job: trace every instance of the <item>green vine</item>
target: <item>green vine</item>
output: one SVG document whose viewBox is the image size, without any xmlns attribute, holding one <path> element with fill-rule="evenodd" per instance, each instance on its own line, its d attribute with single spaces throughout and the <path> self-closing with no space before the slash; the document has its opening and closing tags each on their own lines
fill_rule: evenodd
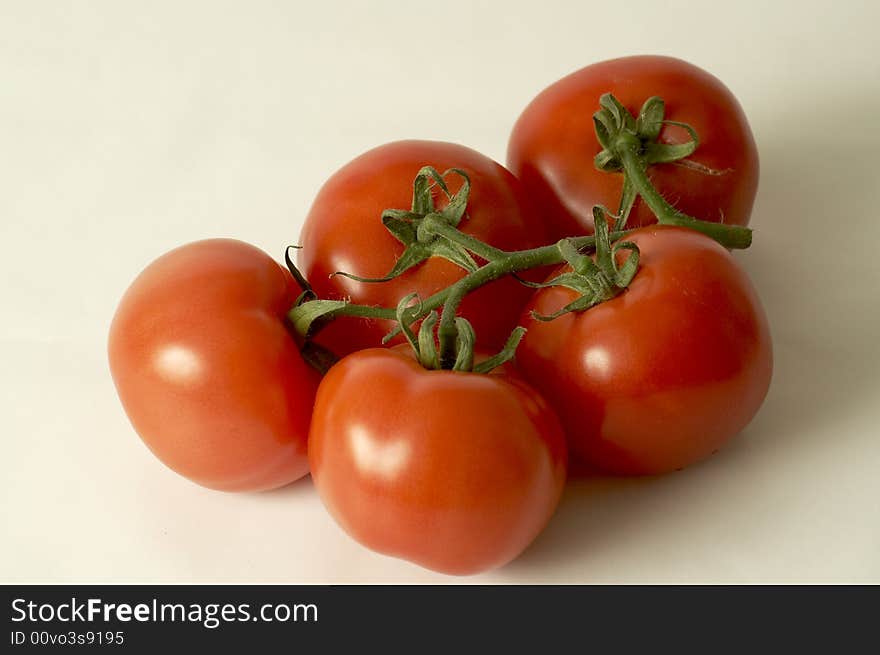
<svg viewBox="0 0 880 655">
<path fill-rule="evenodd" d="M 661 224 L 685 227 L 705 234 L 729 249 L 748 248 L 753 233 L 747 228 L 703 221 L 672 208 L 651 183 L 646 172 L 650 165 L 680 160 L 695 152 L 699 140 L 691 126 L 664 120 L 665 107 L 661 98 L 648 98 L 635 118 L 610 94 L 604 94 L 594 118 L 597 137 L 603 149 L 594 159 L 599 170 L 623 172 L 624 184 L 617 215 L 599 206 L 593 208 L 595 235 L 569 237 L 554 244 L 520 251 L 502 251 L 462 231 L 471 184 L 465 171 L 453 168 L 441 173 L 428 165 L 420 170 L 413 183 L 413 198 L 410 210 L 390 209 L 382 213 L 383 225 L 406 248 L 392 269 L 382 278 L 364 278 L 343 272 L 336 273 L 364 282 L 382 283 L 397 277 L 431 257 L 442 257 L 460 266 L 466 274 L 450 286 L 422 300 L 410 293 L 393 308 L 354 304 L 346 301 L 319 299 L 285 254 L 287 264 L 304 291 L 287 316 L 293 329 L 306 343 L 328 322 L 344 315 L 396 321 L 396 326 L 384 337 L 383 344 L 402 333 L 424 367 L 485 373 L 511 359 L 525 330 L 517 326 L 501 351 L 484 362 L 474 364 L 475 333 L 470 323 L 457 314 L 460 303 L 469 293 L 503 276 L 513 275 L 524 284 L 535 287 L 564 286 L 577 292 L 579 297 L 552 315 L 535 315 L 539 320 L 552 320 L 565 313 L 586 310 L 623 292 L 639 271 L 639 251 L 635 244 L 624 239 L 631 231 L 624 228 L 636 197 L 641 196 Z M 520 271 L 567 263 L 568 269 L 544 283 L 528 283 L 516 276 Z M 688 131 L 692 139 L 684 144 L 657 143 L 662 125 L 672 123 Z M 445 178 L 452 173 L 463 179 L 458 192 L 451 193 Z M 434 200 L 435 188 L 445 195 L 446 205 L 438 210 Z M 319 351 L 320 367 L 327 368 L 327 353 Z M 418 334 L 410 326 L 421 320 Z M 486 263 L 477 266 L 475 256 Z"/>
</svg>

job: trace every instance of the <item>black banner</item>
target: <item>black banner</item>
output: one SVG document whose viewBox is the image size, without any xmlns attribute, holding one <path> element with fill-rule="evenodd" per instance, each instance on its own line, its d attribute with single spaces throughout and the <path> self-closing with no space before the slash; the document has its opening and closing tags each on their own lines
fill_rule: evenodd
<svg viewBox="0 0 880 655">
<path fill-rule="evenodd" d="M 801 643 L 816 647 L 823 644 L 835 652 L 852 652 L 875 642 L 868 629 L 876 621 L 878 587 L 744 587 L 424 586 L 9 586 L 1 588 L 7 629 L 0 652 L 52 649 L 152 651 L 193 647 L 231 649 L 319 647 L 322 653 L 356 645 L 374 650 L 418 652 L 443 646 L 461 653 L 472 652 L 475 638 L 496 648 L 531 644 L 541 652 L 571 645 L 585 651 L 608 647 L 628 652 L 635 646 L 705 652 L 735 646 L 763 652 L 770 642 L 788 647 Z"/>
</svg>

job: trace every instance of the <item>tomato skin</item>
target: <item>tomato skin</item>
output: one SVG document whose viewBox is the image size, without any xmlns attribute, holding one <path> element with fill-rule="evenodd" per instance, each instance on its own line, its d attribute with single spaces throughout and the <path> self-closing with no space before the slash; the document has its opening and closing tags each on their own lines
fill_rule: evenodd
<svg viewBox="0 0 880 655">
<path fill-rule="evenodd" d="M 529 330 L 519 348 L 516 360 L 528 379 L 555 408 L 566 430 L 572 460 L 604 472 L 622 475 L 658 474 L 678 469 L 705 458 L 747 425 L 764 401 L 772 373 L 772 348 L 768 325 L 760 301 L 745 273 L 726 249 L 701 234 L 682 228 L 655 226 L 634 231 L 630 238 L 641 250 L 641 267 L 626 292 L 583 313 L 571 313 L 546 323 L 530 317 L 530 310 L 547 315 L 575 299 L 576 293 L 560 286 L 539 290 L 528 306 L 522 324 Z"/>
<path fill-rule="evenodd" d="M 150 450 L 167 466 L 200 485 L 224 491 L 257 491 L 279 487 L 308 473 L 307 434 L 319 376 L 302 358 L 294 340 L 285 327 L 284 316 L 300 292 L 290 273 L 265 253 L 249 244 L 229 239 L 213 239 L 191 243 L 171 251 L 154 261 L 135 279 L 122 298 L 111 325 L 108 349 L 111 372 L 122 404 L 132 424 Z"/>
<path fill-rule="evenodd" d="M 353 303 L 393 307 L 412 291 L 424 299 L 464 277 L 465 271 L 449 261 L 434 256 L 390 282 L 364 283 L 340 276 L 330 277 L 336 270 L 374 278 L 386 275 L 403 252 L 403 246 L 383 226 L 380 216 L 385 209 L 408 209 L 412 202 L 412 181 L 423 166 L 432 165 L 441 173 L 452 166 L 466 170 L 472 184 L 467 211 L 458 228 L 500 249 L 523 249 L 544 245 L 543 225 L 532 212 L 518 181 L 503 167 L 487 157 L 461 145 L 440 142 L 411 140 L 390 143 L 371 150 L 345 165 L 326 182 L 315 199 L 303 226 L 297 263 L 321 298 L 350 299 Z M 531 292 L 508 276 L 469 295 L 462 304 L 461 313 L 473 323 L 481 348 L 498 349 L 504 344 Z M 322 331 L 316 341 L 340 355 L 380 345 L 383 336 L 394 326 L 394 322 L 345 317 L 337 319 Z M 453 173 L 446 179 L 452 192 L 457 191 L 462 181 Z"/>
<path fill-rule="evenodd" d="M 623 174 L 603 172 L 595 168 L 593 159 L 602 149 L 596 137 L 592 116 L 599 108 L 599 97 L 606 92 L 612 93 L 635 117 L 646 99 L 658 95 L 665 100 L 666 120 L 689 123 L 700 137 L 697 151 L 687 159 L 711 170 L 683 166 L 681 162 L 651 165 L 647 173 L 657 189 L 676 209 L 703 220 L 747 226 L 758 186 L 759 162 L 755 141 L 742 108 L 730 90 L 711 74 L 682 60 L 660 56 L 632 56 L 596 63 L 573 73 L 545 89 L 527 106 L 515 125 L 508 145 L 507 164 L 536 202 L 540 204 L 556 238 L 593 231 L 591 207 L 598 204 L 616 212 L 621 197 Z M 656 218 L 641 198 L 637 198 L 628 222 L 630 228 L 656 223 Z M 688 133 L 680 127 L 665 125 L 658 141 L 672 144 L 689 141 Z"/>
<path fill-rule="evenodd" d="M 506 373 L 488 375 L 423 369 L 403 348 L 367 349 L 347 356 L 330 370 L 319 387 L 309 443 L 309 454 L 313 479 L 321 498 L 335 519 L 353 538 L 374 551 L 412 561 L 424 567 L 449 574 L 466 575 L 501 566 L 521 553 L 548 522 L 558 503 L 565 481 L 567 456 L 560 424 L 541 396 L 516 376 Z"/>
</svg>

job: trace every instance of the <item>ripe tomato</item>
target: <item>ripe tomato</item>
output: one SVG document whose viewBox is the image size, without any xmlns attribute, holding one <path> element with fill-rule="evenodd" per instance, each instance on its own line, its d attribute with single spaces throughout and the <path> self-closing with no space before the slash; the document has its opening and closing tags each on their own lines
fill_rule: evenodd
<svg viewBox="0 0 880 655">
<path fill-rule="evenodd" d="M 375 279 L 387 275 L 403 251 L 403 246 L 387 231 L 380 218 L 385 209 L 408 209 L 412 202 L 412 182 L 422 166 L 431 165 L 441 172 L 453 167 L 463 169 L 471 179 L 471 190 L 466 213 L 458 228 L 500 249 L 522 249 L 544 245 L 544 232 L 539 220 L 529 211 L 527 201 L 517 180 L 505 168 L 480 153 L 457 144 L 426 141 L 402 141 L 379 146 L 348 163 L 325 183 L 306 218 L 300 241 L 298 264 L 320 298 L 350 299 L 353 303 L 394 307 L 405 295 L 415 292 L 423 299 L 462 278 L 466 271 L 447 260 L 434 256 L 390 282 L 364 283 L 340 276 L 330 277 L 337 270 Z M 493 350 L 504 344 L 531 292 L 508 276 L 468 296 L 461 306 L 461 314 L 472 322 L 481 346 Z M 340 354 L 380 345 L 382 337 L 394 326 L 393 322 L 349 317 L 337 319 L 320 333 L 316 341 Z M 446 178 L 453 194 L 461 187 L 461 181 L 454 173 Z M 445 204 L 439 194 L 435 194 L 438 208 Z"/>
<path fill-rule="evenodd" d="M 755 142 L 745 116 L 736 98 L 718 79 L 699 68 L 681 60 L 658 56 L 631 56 L 590 65 L 566 77 L 541 92 L 522 113 L 513 130 L 508 147 L 507 164 L 535 200 L 539 202 L 556 237 L 592 232 L 592 206 L 601 204 L 616 212 L 622 194 L 623 174 L 598 171 L 593 158 L 602 149 L 596 136 L 592 117 L 603 93 L 610 92 L 636 117 L 643 102 L 652 96 L 660 96 L 665 102 L 667 120 L 689 123 L 699 136 L 699 145 L 693 156 L 677 162 L 651 165 L 647 173 L 656 188 L 676 209 L 703 220 L 747 226 L 758 184 L 759 163 Z M 657 222 L 648 206 L 638 197 L 629 218 L 629 228 Z M 690 137 L 683 128 L 666 124 L 660 132 L 659 143 L 686 143 Z"/>
<path fill-rule="evenodd" d="M 527 312 L 549 315 L 575 299 L 576 293 L 564 287 L 539 289 L 528 306 L 523 324 L 528 330 L 518 350 L 517 361 L 526 376 L 553 405 L 566 429 L 570 453 L 581 462 L 616 475 L 655 474 L 678 469 L 708 456 L 747 425 L 763 402 L 770 382 L 772 366 L 771 341 L 763 309 L 749 279 L 727 250 L 703 235 L 683 228 L 659 226 L 639 229 L 626 239 L 637 244 L 641 251 L 641 267 L 623 294 L 581 313 L 569 313 L 547 323 L 535 319 Z"/>
<path fill-rule="evenodd" d="M 509 372 L 486 374 L 424 370 L 402 346 L 392 349 L 367 349 L 348 356 L 331 368 L 319 387 L 309 442 L 309 455 L 314 483 L 331 514 L 355 540 L 376 551 L 415 562 L 424 567 L 450 574 L 469 574 L 504 565 L 518 555 L 534 539 L 551 517 L 559 500 L 566 475 L 565 441 L 558 420 L 537 392 Z"/>
<path fill-rule="evenodd" d="M 302 360 L 297 345 L 285 327 L 285 315 L 300 291 L 289 272 L 256 247 L 235 240 L 217 239 L 192 243 L 173 250 L 150 264 L 127 289 L 114 316 L 109 336 L 109 362 L 119 396 L 135 429 L 154 454 L 174 471 L 206 487 L 228 491 L 257 491 L 282 486 L 308 473 L 307 434 L 319 376 Z"/>
</svg>

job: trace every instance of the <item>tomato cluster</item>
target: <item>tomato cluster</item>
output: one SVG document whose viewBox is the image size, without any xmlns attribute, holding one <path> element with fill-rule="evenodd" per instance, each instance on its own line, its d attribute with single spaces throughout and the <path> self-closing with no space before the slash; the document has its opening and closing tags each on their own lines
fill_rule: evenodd
<svg viewBox="0 0 880 655">
<path fill-rule="evenodd" d="M 447 573 L 469 574 L 501 566 L 521 553 L 549 521 L 561 497 L 569 467 L 606 474 L 650 476 L 682 468 L 708 456 L 750 422 L 765 398 L 773 368 L 769 330 L 757 293 L 729 249 L 750 243 L 749 219 L 758 179 L 757 151 L 744 115 L 733 95 L 715 77 L 687 63 L 666 57 L 629 57 L 588 66 L 544 90 L 525 110 L 511 134 L 507 168 L 462 145 L 425 141 L 399 141 L 370 150 L 336 172 L 321 189 L 303 225 L 298 265 L 282 266 L 257 248 L 229 239 L 202 240 L 171 251 L 147 267 L 125 292 L 108 336 L 111 371 L 124 409 L 146 445 L 169 467 L 201 485 L 227 491 L 257 491 L 281 486 L 310 473 L 322 501 L 341 526 L 357 541 L 376 551 Z"/>
</svg>

